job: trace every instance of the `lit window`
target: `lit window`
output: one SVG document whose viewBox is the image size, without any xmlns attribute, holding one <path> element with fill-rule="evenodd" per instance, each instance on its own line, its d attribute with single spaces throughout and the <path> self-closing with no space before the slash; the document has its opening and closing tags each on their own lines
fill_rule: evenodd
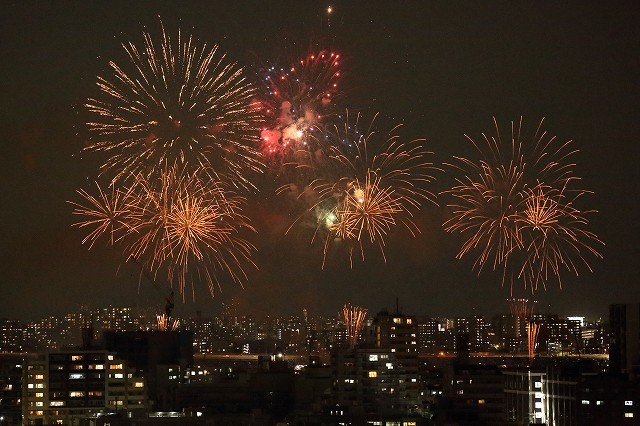
<svg viewBox="0 0 640 426">
<path fill-rule="evenodd" d="M 627 406 L 633 406 L 633 401 L 631 400 L 625 400 L 624 405 Z"/>
<path fill-rule="evenodd" d="M 485 400 L 483 399 L 479 399 L 478 402 L 479 405 L 485 404 Z"/>
<path fill-rule="evenodd" d="M 395 348 L 391 348 L 391 352 L 394 353 L 396 352 L 396 349 Z"/>
<path fill-rule="evenodd" d="M 110 360 L 110 361 L 114 359 L 114 356 L 112 355 L 108 355 L 108 360 Z"/>
<path fill-rule="evenodd" d="M 35 387 L 39 389 L 43 389 L 45 387 L 44 383 L 37 383 Z"/>
<path fill-rule="evenodd" d="M 83 391 L 71 391 L 69 395 L 71 397 L 81 397 L 85 396 L 85 392 Z"/>
<path fill-rule="evenodd" d="M 393 369 L 393 364 L 391 363 L 386 363 L 386 368 L 389 369 Z"/>
<path fill-rule="evenodd" d="M 69 375 L 69 379 L 83 379 L 85 378 L 85 374 L 83 373 L 72 373 L 70 374 Z"/>
<path fill-rule="evenodd" d="M 464 390 L 457 390 L 457 392 L 455 392 L 459 395 L 463 395 L 464 394 Z"/>
<path fill-rule="evenodd" d="M 376 354 L 373 354 L 369 355 L 369 361 L 378 361 L 378 355 Z"/>
<path fill-rule="evenodd" d="M 43 407 L 44 404 L 43 401 L 37 401 L 35 405 L 39 407 Z"/>
<path fill-rule="evenodd" d="M 28 383 L 28 388 L 30 389 L 34 388 L 34 384 L 32 383 Z"/>
<path fill-rule="evenodd" d="M 581 403 L 582 401 L 582 405 L 589 405 L 590 403 L 590 401 L 588 400 L 582 400 Z"/>
<path fill-rule="evenodd" d="M 118 370 L 123 369 L 123 364 L 113 364 L 109 366 L 109 369 L 114 370 Z"/>
<path fill-rule="evenodd" d="M 134 387 L 138 388 L 142 388 L 144 386 L 143 382 L 135 382 L 134 385 Z"/>
<path fill-rule="evenodd" d="M 377 371 L 369 371 L 368 373 L 368 377 L 371 378 L 376 378 L 377 376 Z"/>
<path fill-rule="evenodd" d="M 102 370 L 104 369 L 104 365 L 102 364 L 91 364 L 90 366 L 89 364 L 89 369 Z"/>
<path fill-rule="evenodd" d="M 73 355 L 71 358 L 72 361 L 79 361 L 84 359 L 83 355 Z"/>
<path fill-rule="evenodd" d="M 603 401 L 602 400 L 598 400 L 597 402 L 596 400 L 596 405 L 603 405 Z"/>
<path fill-rule="evenodd" d="M 633 418 L 634 416 L 632 412 L 629 412 L 625 413 L 625 418 Z"/>
<path fill-rule="evenodd" d="M 535 402 L 535 408 L 538 409 L 542 409 L 543 407 L 543 403 L 541 402 Z"/>
<path fill-rule="evenodd" d="M 35 411 L 35 415 L 40 416 L 44 415 L 43 414 L 43 411 Z"/>
<path fill-rule="evenodd" d="M 123 379 L 124 377 L 123 373 L 115 373 L 114 375 L 113 373 L 113 378 L 119 379 Z"/>
<path fill-rule="evenodd" d="M 534 385 L 534 387 L 538 389 L 542 388 L 542 382 L 535 382 Z"/>
<path fill-rule="evenodd" d="M 543 397 L 543 393 L 541 392 L 535 392 L 534 397 L 537 399 L 542 399 Z"/>
<path fill-rule="evenodd" d="M 64 401 L 50 401 L 50 406 L 53 407 L 64 406 Z"/>
<path fill-rule="evenodd" d="M 35 397 L 38 398 L 42 398 L 44 397 L 44 393 L 42 392 L 37 392 L 36 394 L 35 392 Z"/>
<path fill-rule="evenodd" d="M 38 374 L 34 376 L 34 379 L 37 380 L 42 380 L 44 379 L 44 375 L 42 374 Z"/>
</svg>

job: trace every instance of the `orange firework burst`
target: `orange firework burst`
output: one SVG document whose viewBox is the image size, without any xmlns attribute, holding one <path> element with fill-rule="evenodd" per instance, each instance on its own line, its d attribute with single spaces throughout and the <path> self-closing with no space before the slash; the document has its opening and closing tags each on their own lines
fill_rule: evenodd
<svg viewBox="0 0 640 426">
<path fill-rule="evenodd" d="M 351 348 L 355 347 L 359 337 L 360 331 L 363 325 L 368 310 L 357 306 L 352 306 L 346 303 L 343 307 L 343 318 L 346 328 L 348 342 Z"/>
<path fill-rule="evenodd" d="M 400 202 L 389 188 L 381 189 L 379 185 L 380 178 L 374 177 L 372 183 L 370 173 L 364 182 L 355 181 L 344 196 L 341 207 L 335 211 L 336 221 L 330 225 L 330 231 L 340 240 L 356 243 L 364 261 L 364 249 L 362 243 L 363 232 L 367 237 L 369 243 L 377 245 L 384 257 L 384 237 L 395 224 L 395 216 L 402 213 Z M 350 263 L 352 264 L 353 245 L 349 250 Z M 329 237 L 325 241 L 325 259 L 327 253 Z"/>
<path fill-rule="evenodd" d="M 586 258 L 585 253 L 598 257 L 602 257 L 595 247 L 604 243 L 595 234 L 587 230 L 588 222 L 587 215 L 594 211 L 582 211 L 576 207 L 575 201 L 588 191 L 577 190 L 570 199 L 566 194 L 566 185 L 559 189 L 555 189 L 540 185 L 536 188 L 528 191 L 518 223 L 524 241 L 527 245 L 517 249 L 513 257 L 520 262 L 519 278 L 530 285 L 533 292 L 541 285 L 546 289 L 546 282 L 554 278 L 562 288 L 561 270 L 566 269 L 577 275 L 579 274 L 579 264 L 583 264 L 590 272 L 591 268 Z"/>
<path fill-rule="evenodd" d="M 73 214 L 85 217 L 86 219 L 74 225 L 82 228 L 86 227 L 93 228 L 82 241 L 83 244 L 90 241 L 89 248 L 93 247 L 96 241 L 104 235 L 109 235 L 109 240 L 111 245 L 121 238 L 129 227 L 128 220 L 129 211 L 127 206 L 131 195 L 131 191 L 123 191 L 117 190 L 112 187 L 110 191 L 106 192 L 96 183 L 99 196 L 95 197 L 82 189 L 76 192 L 89 204 L 86 205 L 75 202 L 69 202 L 75 206 Z"/>
<path fill-rule="evenodd" d="M 254 265 L 250 258 L 255 247 L 242 236 L 246 231 L 254 231 L 242 210 L 246 200 L 218 184 L 212 184 L 204 170 L 193 174 L 179 173 L 175 167 L 163 171 L 159 178 L 150 180 L 140 174 L 126 193 L 125 205 L 118 220 L 125 224 L 117 229 L 121 233 L 114 240 L 123 243 L 126 257 L 137 260 L 156 280 L 159 274 L 164 274 L 170 283 L 176 282 L 184 299 L 186 285 L 196 280 L 206 282 L 212 297 L 216 286 L 220 287 L 221 276 L 227 276 L 240 285 L 246 278 L 243 267 L 246 263 Z M 92 217 L 106 209 L 99 203 L 90 207 L 79 208 L 76 213 L 90 218 L 76 225 L 84 227 L 97 226 L 90 234 L 92 242 L 112 230 L 101 222 L 95 223 Z M 81 192 L 90 202 L 93 197 Z M 195 299 L 195 290 L 192 285 L 192 294 Z M 107 198 L 106 203 L 113 202 Z"/>
<path fill-rule="evenodd" d="M 483 144 L 465 135 L 482 157 L 479 161 L 455 156 L 457 163 L 449 165 L 463 172 L 465 176 L 456 180 L 456 185 L 447 192 L 454 199 L 449 205 L 453 216 L 443 224 L 446 231 L 461 234 L 463 241 L 458 258 L 475 253 L 474 269 L 480 273 L 488 262 L 494 270 L 502 268 L 503 279 L 520 280 L 534 291 L 549 278 L 549 271 L 560 281 L 560 264 L 578 272 L 573 258 L 578 257 L 589 267 L 581 252 L 585 250 L 599 256 L 591 244 L 599 241 L 595 235 L 583 229 L 587 222 L 583 214 L 570 203 L 559 202 L 569 185 L 577 180 L 573 175 L 572 156 L 577 152 L 571 148 L 570 141 L 560 142 L 542 129 L 543 120 L 538 126 L 530 144 L 526 143 L 521 133 L 522 119 L 517 123 L 511 123 L 511 137 L 508 143 L 503 142 L 498 125 L 494 117 L 496 136 L 483 135 Z M 581 190 L 573 190 L 578 196 L 587 193 Z M 522 264 L 514 268 L 517 259 Z"/>
<path fill-rule="evenodd" d="M 364 134 L 359 132 L 357 119 L 355 124 L 349 124 L 348 115 L 343 130 L 336 129 L 334 136 L 336 142 L 330 145 L 327 162 L 318 173 L 327 175 L 317 178 L 308 186 L 303 195 L 312 200 L 312 207 L 307 211 L 316 213 L 316 229 L 314 237 L 321 231 L 325 233 L 323 268 L 331 242 L 338 240 L 348 244 L 349 257 L 351 262 L 354 248 L 358 249 L 364 261 L 366 245 L 376 245 L 384 256 L 384 238 L 396 225 L 401 224 L 414 236 L 420 231 L 413 221 L 413 213 L 426 201 L 435 202 L 435 196 L 424 186 L 434 180 L 433 173 L 436 169 L 428 159 L 432 153 L 424 149 L 424 140 L 402 141 L 396 133 L 397 126 L 380 142 L 380 135 L 369 128 Z"/>
<path fill-rule="evenodd" d="M 234 63 L 226 63 L 224 54 L 219 53 L 218 46 L 209 47 L 205 44 L 201 46 L 190 36 L 184 37 L 179 30 L 174 40 L 165 30 L 161 23 L 162 35 L 160 42 L 154 41 L 149 33 L 143 33 L 144 41 L 140 44 L 122 43 L 128 59 L 124 64 L 109 63 L 112 73 L 109 77 L 98 77 L 99 96 L 87 100 L 86 107 L 94 118 L 88 124 L 92 139 L 87 149 L 109 155 L 102 167 L 102 172 L 113 177 L 113 182 L 141 174 L 150 178 L 159 165 L 171 167 L 179 165 L 193 169 L 205 167 L 212 176 L 225 179 L 246 187 L 251 186 L 245 172 L 262 168 L 255 147 L 259 141 L 256 126 L 260 116 L 250 104 L 255 90 L 245 79 L 242 69 Z"/>
</svg>

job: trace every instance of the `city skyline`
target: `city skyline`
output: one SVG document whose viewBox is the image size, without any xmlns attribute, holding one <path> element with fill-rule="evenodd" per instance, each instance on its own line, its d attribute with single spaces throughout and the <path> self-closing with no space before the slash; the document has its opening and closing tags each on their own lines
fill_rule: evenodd
<svg viewBox="0 0 640 426">
<path fill-rule="evenodd" d="M 427 6 L 417 2 L 395 9 L 376 1 L 364 10 L 352 4 L 335 4 L 330 18 L 322 4 L 248 4 L 236 11 L 196 2 L 181 6 L 151 2 L 140 7 L 118 2 L 107 5 L 11 4 L 3 16 L 0 52 L 7 60 L 3 76 L 7 85 L 0 122 L 4 138 L 2 192 L 7 202 L 0 213 L 3 224 L 0 316 L 25 320 L 68 312 L 80 305 L 162 305 L 171 290 L 164 281 L 152 286 L 136 264 L 102 243 L 89 250 L 80 243 L 84 235 L 70 226 L 74 221 L 67 200 L 73 199 L 76 188 L 89 188 L 96 177 L 96 159 L 81 153 L 87 138 L 82 104 L 94 93 L 96 76 L 104 73 L 108 61 L 122 56 L 120 44 L 155 26 L 158 14 L 169 29 L 186 28 L 202 41 L 217 43 L 249 73 L 253 72 L 255 60 L 281 60 L 298 54 L 285 51 L 281 44 L 305 51 L 310 39 L 341 52 L 345 62 L 345 92 L 351 106 L 372 116 L 379 111 L 381 124 L 404 123 L 403 132 L 413 138 L 427 138 L 426 148 L 433 151 L 438 165 L 469 149 L 463 134 L 475 137 L 490 130 L 493 115 L 503 127 L 522 116 L 530 128 L 545 116 L 545 128 L 562 140 L 573 140 L 577 173 L 584 187 L 594 191 L 585 204 L 599 212 L 590 218 L 591 229 L 604 241 L 603 258 L 590 261 L 593 273 L 583 268 L 579 277 L 565 275 L 562 291 L 554 283 L 532 295 L 519 287 L 516 295 L 538 299 L 538 311 L 606 318 L 607 304 L 639 300 L 637 246 L 632 240 L 639 235 L 637 217 L 638 123 L 633 116 L 639 87 L 637 12 L 632 7 L 611 9 L 601 4 L 582 4 L 580 9 L 558 5 L 515 5 L 497 11 L 490 7 Z M 442 230 L 448 209 L 425 204 L 413 217 L 422 233 L 415 238 L 391 234 L 385 248 L 386 262 L 373 251 L 351 268 L 344 259 L 332 258 L 322 270 L 322 249 L 298 233 L 283 233 L 293 220 L 279 204 L 283 202 L 262 191 L 249 206 L 258 232 L 256 270 L 250 269 L 244 289 L 228 281 L 212 300 L 201 285 L 196 302 L 176 303 L 176 316 L 189 317 L 199 310 L 211 316 L 221 312 L 222 304 L 235 300 L 245 312 L 259 315 L 338 311 L 345 302 L 365 307 L 372 313 L 395 306 L 396 296 L 405 312 L 464 315 L 503 311 L 510 286 L 502 286 L 500 273 L 486 270 L 477 277 L 470 258 L 456 259 L 460 241 Z M 446 190 L 452 179 L 440 173 L 435 192 Z"/>
</svg>

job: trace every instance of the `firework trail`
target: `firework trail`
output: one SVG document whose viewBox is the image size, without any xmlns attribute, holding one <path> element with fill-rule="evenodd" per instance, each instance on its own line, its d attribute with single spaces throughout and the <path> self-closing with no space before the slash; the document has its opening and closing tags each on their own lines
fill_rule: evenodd
<svg viewBox="0 0 640 426">
<path fill-rule="evenodd" d="M 323 147 L 322 135 L 328 118 L 337 115 L 339 109 L 336 103 L 341 96 L 340 86 L 342 78 L 340 55 L 334 52 L 322 51 L 310 53 L 298 61 L 284 67 L 269 66 L 262 74 L 263 92 L 256 100 L 260 110 L 266 117 L 266 122 L 261 131 L 262 151 L 270 165 L 299 161 L 298 157 L 307 158 L 306 153 L 312 153 Z"/>
<path fill-rule="evenodd" d="M 535 352 L 537 345 L 537 341 L 541 326 L 541 325 L 537 323 L 531 320 L 527 323 L 527 331 L 528 353 L 530 363 L 534 361 L 535 356 Z"/>
<path fill-rule="evenodd" d="M 158 178 L 151 180 L 139 174 L 126 192 L 114 192 L 115 197 L 122 197 L 119 205 L 123 205 L 116 220 L 102 218 L 114 203 L 114 197 L 95 198 L 83 191 L 78 192 L 85 198 L 86 204 L 72 202 L 76 207 L 73 213 L 86 218 L 75 225 L 91 230 L 84 241 L 94 242 L 101 237 L 109 235 L 111 242 L 123 246 L 125 256 L 136 260 L 155 280 L 162 274 L 171 284 L 176 283 L 184 300 L 186 287 L 190 282 L 192 289 L 192 297 L 195 298 L 194 280 L 205 282 L 213 298 L 215 287 L 221 288 L 222 277 L 226 277 L 241 285 L 247 278 L 243 268 L 245 264 L 255 265 L 250 259 L 255 247 L 242 235 L 255 231 L 242 211 L 245 206 L 245 199 L 220 184 L 212 185 L 205 171 L 189 174 L 180 172 L 174 167 L 164 170 Z"/>
<path fill-rule="evenodd" d="M 205 168 L 211 176 L 247 188 L 252 186 L 248 177 L 249 172 L 262 170 L 262 165 L 259 159 L 257 131 L 261 116 L 251 104 L 256 91 L 246 80 L 240 67 L 228 62 L 217 46 L 200 45 L 190 35 L 185 37 L 180 30 L 173 39 L 161 23 L 162 37 L 158 42 L 148 33 L 144 32 L 142 44 L 122 43 L 128 59 L 120 64 L 110 61 L 111 75 L 97 78 L 98 95 L 88 100 L 85 105 L 92 117 L 88 125 L 91 137 L 90 145 L 85 149 L 104 153 L 107 157 L 100 171 L 112 179 L 112 183 L 140 175 L 150 178 L 164 167 L 182 166 L 187 169 Z"/>
<path fill-rule="evenodd" d="M 343 318 L 346 328 L 347 339 L 351 348 L 354 348 L 357 342 L 368 310 L 357 306 L 352 306 L 346 303 L 343 307 Z"/>
<path fill-rule="evenodd" d="M 558 198 L 563 198 L 566 191 L 582 195 L 588 191 L 567 189 L 579 180 L 573 174 L 574 165 L 571 158 L 578 152 L 571 147 L 571 141 L 562 142 L 542 129 L 543 119 L 539 124 L 529 144 L 522 135 L 522 119 L 517 123 L 512 122 L 510 139 L 506 142 L 502 139 L 500 129 L 494 117 L 495 135 L 482 134 L 482 140 L 478 142 L 466 135 L 468 140 L 480 155 L 479 161 L 456 156 L 456 163 L 447 165 L 464 174 L 447 193 L 453 200 L 448 204 L 452 211 L 452 217 L 443 224 L 447 232 L 460 234 L 463 241 L 457 257 L 475 256 L 473 267 L 479 274 L 487 264 L 494 270 L 501 269 L 504 281 L 509 279 L 513 293 L 513 282 L 519 280 L 533 291 L 552 274 L 559 280 L 560 265 L 565 265 L 577 273 L 574 257 L 578 257 L 589 267 L 581 253 L 584 249 L 599 257 L 598 251 L 590 244 L 599 241 L 595 235 L 583 229 L 586 224 L 585 214 L 572 207 L 572 201 L 559 209 Z M 560 216 L 566 220 L 557 221 Z"/>
<path fill-rule="evenodd" d="M 510 309 L 516 323 L 516 329 L 519 337 L 520 336 L 521 324 L 524 324 L 526 328 L 528 354 L 530 362 L 532 362 L 535 356 L 535 351 L 537 344 L 537 340 L 541 327 L 542 326 L 534 321 L 533 316 L 535 305 L 537 301 L 524 298 L 512 298 L 507 299 Z"/>
<path fill-rule="evenodd" d="M 385 136 L 371 130 L 372 123 L 364 133 L 358 128 L 359 114 L 355 123 L 349 123 L 348 114 L 342 130 L 336 127 L 332 137 L 334 141 L 330 145 L 326 165 L 317 173 L 322 176 L 315 179 L 302 194 L 311 205 L 307 212 L 315 215 L 315 230 L 312 243 L 319 234 L 324 234 L 324 247 L 323 268 L 331 244 L 338 240 L 347 246 L 351 265 L 354 251 L 360 252 L 360 258 L 365 259 L 366 246 L 375 245 L 387 261 L 384 253 L 385 237 L 398 225 L 402 225 L 414 236 L 420 232 L 413 220 L 413 215 L 425 201 L 435 202 L 435 197 L 425 186 L 434 180 L 433 174 L 436 169 L 428 159 L 432 154 L 424 148 L 424 140 L 403 141 L 396 133 L 397 126 Z"/>
</svg>

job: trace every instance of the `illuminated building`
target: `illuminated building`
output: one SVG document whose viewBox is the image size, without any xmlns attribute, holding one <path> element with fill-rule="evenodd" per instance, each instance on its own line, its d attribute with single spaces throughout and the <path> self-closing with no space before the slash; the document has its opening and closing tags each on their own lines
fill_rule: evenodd
<svg viewBox="0 0 640 426">
<path fill-rule="evenodd" d="M 23 424 L 71 424 L 102 415 L 123 410 L 130 411 L 146 409 L 146 391 L 145 380 L 141 377 L 124 361 L 108 351 L 102 350 L 75 350 L 45 353 L 27 361 L 24 375 L 22 392 Z"/>
<path fill-rule="evenodd" d="M 503 369 L 507 420 L 524 424 L 541 424 L 557 426 L 570 426 L 577 425 L 577 414 L 576 397 L 578 378 L 564 375 L 559 368 L 550 367 L 545 369 Z"/>
<path fill-rule="evenodd" d="M 392 314 L 386 311 L 382 311 L 374 317 L 369 333 L 368 339 L 370 344 L 376 348 L 383 349 L 388 349 L 395 355 L 398 365 L 406 373 L 406 395 L 404 396 L 409 404 L 413 404 L 418 405 L 420 390 L 418 366 L 418 337 L 418 324 L 415 316 L 409 315 L 404 315 L 397 312 Z"/>
<path fill-rule="evenodd" d="M 148 399 L 154 403 L 154 409 L 162 411 L 174 411 L 175 401 L 175 389 L 184 381 L 187 370 L 193 363 L 193 335 L 191 331 L 145 331 L 140 330 L 136 331 L 105 331 L 103 335 L 105 348 L 127 362 L 127 363 L 139 376 L 144 377 L 147 390 Z"/>
<path fill-rule="evenodd" d="M 332 388 L 331 414 L 338 421 L 346 420 L 384 418 L 395 419 L 416 414 L 418 409 L 416 401 L 411 395 L 412 376 L 399 363 L 397 353 L 392 352 L 390 348 L 357 348 L 336 348 L 331 354 L 331 362 L 333 383 Z"/>
<path fill-rule="evenodd" d="M 433 353 L 437 352 L 436 348 L 437 340 L 436 336 L 438 332 L 438 324 L 437 320 L 429 318 L 425 318 L 418 321 L 418 346 L 419 350 L 429 353 Z"/>
<path fill-rule="evenodd" d="M 16 320 L 4 319 L 0 319 L 0 352 L 25 352 L 26 348 L 25 341 L 25 327 L 23 323 Z"/>
<path fill-rule="evenodd" d="M 476 365 L 465 362 L 455 362 L 445 369 L 443 399 L 441 403 L 441 408 L 446 420 L 445 424 L 450 421 L 454 424 L 504 425 L 504 403 L 503 378 L 502 372 L 497 366 L 487 365 Z"/>
<path fill-rule="evenodd" d="M 576 396 L 580 426 L 598 426 L 602 425 L 615 426 L 637 425 L 640 421 L 640 388 L 637 383 L 631 382 L 620 376 L 597 375 L 583 377 L 578 387 L 578 392 Z"/>
<path fill-rule="evenodd" d="M 21 416 L 22 380 L 23 374 L 24 356 L 15 354 L 0 354 L 0 417 L 1 419 L 0 424 L 21 424 Z"/>
</svg>

